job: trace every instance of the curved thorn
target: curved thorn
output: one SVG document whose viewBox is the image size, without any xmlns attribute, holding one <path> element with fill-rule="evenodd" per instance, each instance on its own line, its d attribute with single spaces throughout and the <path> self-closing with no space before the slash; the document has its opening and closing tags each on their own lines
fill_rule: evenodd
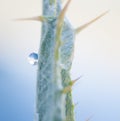
<svg viewBox="0 0 120 121">
<path fill-rule="evenodd" d="M 71 1 L 72 0 L 68 0 L 68 1 L 65 6 L 62 10 L 58 18 L 58 23 L 57 27 L 59 30 L 59 26 L 61 28 L 62 27 L 62 23 L 63 23 L 66 12 L 69 5 Z"/>
<path fill-rule="evenodd" d="M 110 11 L 107 11 L 103 13 L 94 19 L 87 23 L 75 29 L 76 34 L 77 34 L 90 25 L 102 17 Z"/>
<path fill-rule="evenodd" d="M 35 16 L 37 17 L 25 18 L 15 19 L 15 21 L 30 21 L 28 20 L 34 21 L 38 21 L 42 22 L 46 20 L 45 19 L 43 16 Z"/>
<path fill-rule="evenodd" d="M 61 36 L 62 28 L 64 20 L 65 14 L 69 5 L 69 4 L 71 0 L 68 0 L 68 1 L 65 6 L 62 10 L 59 16 L 58 17 L 58 21 L 56 29 L 56 39 L 57 41 L 55 49 L 56 49 L 55 56 L 56 59 L 58 59 L 58 49 L 62 43 L 61 42 Z"/>
</svg>

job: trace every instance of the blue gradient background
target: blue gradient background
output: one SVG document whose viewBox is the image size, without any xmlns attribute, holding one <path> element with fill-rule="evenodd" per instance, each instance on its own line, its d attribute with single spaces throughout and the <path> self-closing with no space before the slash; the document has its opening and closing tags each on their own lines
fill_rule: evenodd
<svg viewBox="0 0 120 121">
<path fill-rule="evenodd" d="M 71 71 L 71 76 L 73 80 L 83 74 L 83 77 L 73 87 L 73 93 L 74 103 L 77 104 L 75 108 L 75 115 L 76 121 L 85 121 L 88 117 L 92 116 L 91 121 L 120 121 L 120 56 L 120 23 L 119 25 L 120 17 L 120 1 L 116 0 L 112 1 L 106 0 L 100 0 L 102 1 L 94 0 L 90 1 L 84 0 L 76 0 L 71 2 L 67 15 L 75 28 L 76 27 L 84 23 L 104 11 L 110 9 L 110 13 L 101 19 L 79 34 L 76 38 L 75 48 L 75 52 L 73 64 Z M 41 0 L 9 0 L 1 0 L 0 3 L 0 121 L 32 121 L 35 117 L 35 100 L 36 75 L 37 67 L 29 64 L 27 60 L 27 56 L 33 51 L 37 52 L 39 47 L 40 39 L 40 30 L 41 24 L 38 22 L 17 22 L 11 21 L 11 19 L 25 17 L 29 17 L 41 14 Z"/>
</svg>

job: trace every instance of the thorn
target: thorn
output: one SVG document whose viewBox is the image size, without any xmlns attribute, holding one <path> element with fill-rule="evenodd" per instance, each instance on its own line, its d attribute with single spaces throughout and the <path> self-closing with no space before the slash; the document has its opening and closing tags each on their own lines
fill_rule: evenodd
<svg viewBox="0 0 120 121">
<path fill-rule="evenodd" d="M 72 0 L 68 0 L 68 1 L 65 6 L 62 10 L 58 18 L 58 23 L 57 27 L 58 29 L 62 27 L 62 23 L 63 23 L 66 12 L 71 1 Z"/>
<path fill-rule="evenodd" d="M 55 49 L 56 47 L 55 57 L 57 61 L 58 58 L 58 53 L 59 55 L 58 50 L 59 48 L 62 43 L 61 42 L 61 36 L 62 28 L 64 20 L 65 14 L 69 5 L 69 4 L 71 0 L 68 0 L 68 1 L 65 6 L 62 10 L 58 18 L 58 21 L 56 29 L 56 39 L 57 41 Z"/>
<path fill-rule="evenodd" d="M 67 93 L 71 91 L 72 90 L 72 86 L 69 86 L 65 87 L 62 91 L 62 93 L 66 94 Z"/>
<path fill-rule="evenodd" d="M 28 20 L 34 21 L 38 21 L 42 22 L 46 20 L 45 19 L 43 16 L 35 16 L 37 17 L 25 18 L 15 19 L 15 21 L 30 21 Z"/>
<path fill-rule="evenodd" d="M 94 19 L 87 23 L 81 26 L 76 29 L 75 30 L 76 34 L 77 34 L 90 25 L 105 15 L 110 11 L 107 11 L 103 13 Z"/>
<path fill-rule="evenodd" d="M 83 77 L 84 76 L 81 76 L 77 78 L 78 79 L 72 80 L 72 85 L 77 82 L 77 81 Z"/>
<path fill-rule="evenodd" d="M 72 89 L 73 84 L 81 78 L 84 76 L 81 76 L 76 79 L 70 82 L 69 86 L 67 86 L 61 91 L 64 93 L 70 92 Z"/>
<path fill-rule="evenodd" d="M 70 84 L 63 89 L 62 92 L 63 93 L 67 93 L 71 91 L 72 89 L 73 84 L 81 78 L 84 76 L 81 76 L 76 79 L 70 82 Z"/>
</svg>

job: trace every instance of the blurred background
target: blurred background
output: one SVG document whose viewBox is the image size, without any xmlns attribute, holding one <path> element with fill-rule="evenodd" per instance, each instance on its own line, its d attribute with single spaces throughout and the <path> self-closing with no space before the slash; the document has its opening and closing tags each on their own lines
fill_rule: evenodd
<svg viewBox="0 0 120 121">
<path fill-rule="evenodd" d="M 107 10 L 111 10 L 108 14 L 86 29 L 76 36 L 75 49 L 74 59 L 73 64 L 71 71 L 71 78 L 75 79 L 81 75 L 83 76 L 73 87 L 73 95 L 74 103 L 76 104 L 75 109 L 75 115 L 76 121 L 84 121 L 88 118 L 92 116 L 91 121 L 120 121 L 120 104 L 119 106 L 120 98 L 120 32 L 120 0 L 109 1 L 111 0 L 90 0 L 92 1 L 84 0 L 73 0 L 71 4 L 67 13 L 67 16 L 72 24 L 75 28 L 81 25 L 97 16 Z M 37 66 L 33 66 L 29 64 L 28 59 L 28 55 L 32 52 L 38 52 L 39 45 L 41 36 L 40 31 L 41 23 L 37 22 L 16 22 L 11 20 L 18 18 L 24 18 L 29 17 L 36 16 L 41 14 L 42 4 L 41 6 L 42 0 L 0 0 L 0 121 L 32 121 L 35 117 L 35 108 L 36 76 Z M 63 6 L 66 2 L 65 0 Z"/>
</svg>

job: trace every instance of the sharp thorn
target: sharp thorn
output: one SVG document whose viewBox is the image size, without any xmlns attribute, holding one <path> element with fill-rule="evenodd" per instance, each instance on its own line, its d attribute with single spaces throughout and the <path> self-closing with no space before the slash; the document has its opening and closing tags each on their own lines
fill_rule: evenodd
<svg viewBox="0 0 120 121">
<path fill-rule="evenodd" d="M 107 11 L 103 13 L 92 20 L 79 27 L 75 29 L 76 34 L 77 34 L 90 25 L 105 15 L 110 11 Z"/>
<path fill-rule="evenodd" d="M 65 6 L 62 10 L 58 18 L 58 27 L 61 27 L 62 23 L 63 23 L 66 12 L 71 1 L 72 0 L 68 0 L 68 1 Z"/>
<path fill-rule="evenodd" d="M 71 0 L 68 0 L 68 1 L 65 6 L 62 10 L 59 16 L 58 17 L 58 21 L 56 29 L 56 40 L 58 40 L 57 44 L 60 45 L 58 44 L 62 42 L 60 42 L 61 40 L 61 36 L 62 28 L 64 20 L 65 14 L 69 5 Z"/>
<path fill-rule="evenodd" d="M 43 16 L 35 16 L 37 17 L 25 18 L 15 19 L 15 21 L 30 21 L 28 20 L 34 21 L 38 21 L 42 22 L 46 20 L 45 19 Z"/>
<path fill-rule="evenodd" d="M 72 80 L 72 85 L 77 82 L 77 81 L 83 77 L 84 76 L 81 76 L 77 78 L 78 79 Z"/>
</svg>

